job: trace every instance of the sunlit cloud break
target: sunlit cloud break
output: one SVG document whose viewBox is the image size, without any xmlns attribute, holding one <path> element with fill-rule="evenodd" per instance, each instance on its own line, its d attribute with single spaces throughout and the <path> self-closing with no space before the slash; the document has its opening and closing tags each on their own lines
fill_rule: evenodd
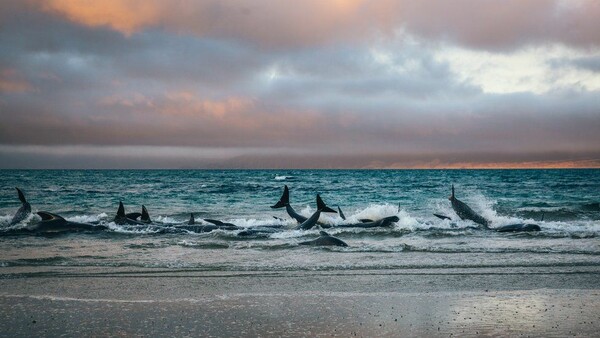
<svg viewBox="0 0 600 338">
<path fill-rule="evenodd" d="M 600 3 L 596 1 L 364 1 L 360 0 L 283 2 L 279 1 L 195 1 L 181 2 L 125 0 L 93 2 L 78 0 L 4 1 L 0 5 L 0 157 L 3 168 L 124 168 L 386 168 L 599 167 L 600 158 Z"/>
</svg>

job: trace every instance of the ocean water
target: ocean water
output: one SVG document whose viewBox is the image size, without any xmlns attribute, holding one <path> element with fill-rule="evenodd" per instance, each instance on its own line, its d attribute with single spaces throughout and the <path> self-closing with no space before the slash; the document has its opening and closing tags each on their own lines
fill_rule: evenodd
<svg viewBox="0 0 600 338">
<path fill-rule="evenodd" d="M 595 271 L 600 267 L 600 170 L 180 170 L 2 170 L 0 176 L 0 267 L 42 266 L 186 269 L 214 271 L 374 270 L 403 269 L 414 271 L 445 271 L 456 269 L 498 270 L 591 269 Z M 349 247 L 306 247 L 297 243 L 318 237 L 319 229 L 295 230 L 296 223 L 281 209 L 270 208 L 279 198 L 285 185 L 289 185 L 291 205 L 300 213 L 308 217 L 315 211 L 315 196 L 318 192 L 330 207 L 340 206 L 350 222 L 365 218 L 375 219 L 396 214 L 400 220 L 387 229 L 333 228 L 325 230 L 346 242 Z M 110 230 L 62 234 L 6 235 L 9 229 L 29 226 L 39 221 L 36 211 L 46 211 L 58 214 L 72 221 L 108 225 Z M 217 230 L 209 233 L 178 232 L 166 233 L 159 229 L 186 223 L 192 211 L 198 221 L 204 218 L 218 219 L 244 227 L 281 224 L 282 230 L 258 237 L 239 237 L 236 231 Z M 473 222 L 460 220 L 452 210 L 448 199 L 451 183 L 456 186 L 456 196 L 492 222 L 492 227 L 515 223 L 537 223 L 543 230 L 531 233 L 499 233 L 477 227 Z M 147 207 L 152 218 L 160 226 L 120 226 L 112 223 L 119 201 L 123 201 L 127 212 L 140 212 L 142 203 Z M 20 224 L 10 227 L 9 222 L 20 205 L 14 186 L 21 188 L 32 206 L 33 215 Z M 323 214 L 321 221 L 334 225 L 345 222 L 335 214 Z M 452 221 L 435 218 L 432 213 L 448 214 Z"/>
</svg>

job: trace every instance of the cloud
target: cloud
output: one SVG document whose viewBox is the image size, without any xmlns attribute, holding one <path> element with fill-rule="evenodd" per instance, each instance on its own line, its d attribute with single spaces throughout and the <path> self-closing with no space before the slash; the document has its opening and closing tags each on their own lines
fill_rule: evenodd
<svg viewBox="0 0 600 338">
<path fill-rule="evenodd" d="M 486 49 L 511 49 L 529 44 L 560 43 L 584 48 L 600 45 L 600 38 L 596 32 L 600 31 L 600 4 L 593 0 L 563 1 L 532 0 L 528 1 L 512 0 L 499 2 L 495 1 L 461 0 L 451 2 L 428 0 L 423 1 L 389 0 L 374 1 L 360 0 L 321 1 L 311 0 L 298 2 L 291 6 L 286 2 L 262 0 L 249 2 L 239 0 L 221 1 L 211 0 L 173 3 L 156 0 L 109 0 L 93 4 L 84 0 L 52 0 L 41 2 L 40 6 L 43 10 L 60 15 L 76 23 L 92 27 L 107 27 L 129 36 L 147 29 L 159 28 L 180 34 L 192 34 L 204 38 L 235 39 L 278 48 L 294 46 L 312 46 L 334 41 L 354 41 L 373 38 L 373 34 L 390 34 L 399 29 L 406 29 L 412 34 L 428 39 L 443 41 L 453 41 L 468 47 Z"/>
<path fill-rule="evenodd" d="M 44 1 L 0 2 L 0 120 L 0 145 L 5 145 L 1 158 L 59 165 L 52 157 L 91 163 L 86 150 L 117 163 L 123 151 L 141 155 L 150 167 L 171 163 L 183 166 L 244 166 L 244 162 L 275 166 L 278 159 L 303 166 L 388 167 L 499 165 L 517 160 L 529 164 L 528 156 L 541 156 L 533 162 L 567 163 L 592 160 L 600 147 L 598 107 L 600 49 L 593 19 L 597 3 L 586 1 L 429 2 L 391 1 L 303 1 L 291 6 L 285 2 L 197 1 L 193 2 L 133 1 L 107 1 L 100 4 L 71 0 Z M 226 154 L 228 158 L 183 160 L 190 149 Z M 96 150 L 118 146 L 119 154 Z M 24 151 L 22 147 L 37 147 L 35 153 Z"/>
<path fill-rule="evenodd" d="M 25 80 L 16 70 L 12 69 L 4 69 L 0 71 L 0 92 L 19 93 L 23 93 L 32 91 L 33 89 L 30 83 Z"/>
</svg>

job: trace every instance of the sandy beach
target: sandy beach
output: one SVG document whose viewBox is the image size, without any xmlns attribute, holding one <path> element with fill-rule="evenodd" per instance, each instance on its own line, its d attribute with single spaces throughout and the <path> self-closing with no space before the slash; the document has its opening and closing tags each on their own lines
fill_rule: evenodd
<svg viewBox="0 0 600 338">
<path fill-rule="evenodd" d="M 528 268 L 524 271 L 506 270 L 456 269 L 432 272 L 425 269 L 412 270 L 362 271 L 227 272 L 190 270 L 176 270 L 36 267 L 20 268 L 4 267 L 0 281 L 0 331 L 5 336 L 264 336 L 393 336 L 408 337 L 431 336 L 542 336 L 546 337 L 595 336 L 600 328 L 600 292 L 597 267 L 558 268 Z"/>
</svg>

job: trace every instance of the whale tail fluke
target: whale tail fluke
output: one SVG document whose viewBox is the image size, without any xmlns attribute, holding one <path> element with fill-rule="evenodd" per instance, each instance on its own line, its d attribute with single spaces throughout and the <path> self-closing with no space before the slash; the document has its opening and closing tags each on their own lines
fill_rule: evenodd
<svg viewBox="0 0 600 338">
<path fill-rule="evenodd" d="M 190 215 L 190 218 L 188 222 L 188 225 L 193 225 L 195 224 L 195 220 L 194 215 L 192 212 Z"/>
<path fill-rule="evenodd" d="M 316 198 L 317 206 L 317 210 L 321 212 L 324 212 L 337 213 L 336 211 L 326 206 L 326 205 L 321 198 L 319 194 L 318 193 Z"/>
<path fill-rule="evenodd" d="M 142 207 L 141 221 L 145 223 L 150 223 L 151 221 L 149 214 L 145 206 L 143 204 Z"/>
<path fill-rule="evenodd" d="M 289 205 L 289 190 L 287 184 L 286 186 L 285 184 L 283 193 L 280 199 L 275 205 L 271 206 L 271 208 L 275 209 L 284 207 L 287 205 Z"/>
<path fill-rule="evenodd" d="M 20 200 L 22 204 L 26 204 L 27 202 L 25 197 L 23 193 L 19 188 L 15 187 L 16 191 L 17 189 L 19 200 Z"/>
</svg>

